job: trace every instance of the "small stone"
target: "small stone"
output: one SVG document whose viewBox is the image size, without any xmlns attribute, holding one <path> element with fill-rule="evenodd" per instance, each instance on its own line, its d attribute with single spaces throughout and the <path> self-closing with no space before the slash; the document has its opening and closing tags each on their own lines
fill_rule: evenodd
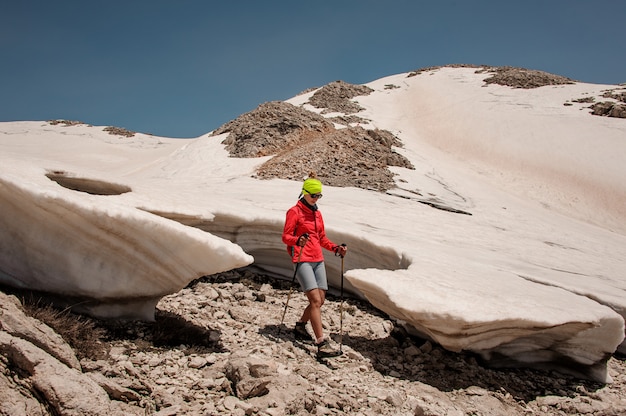
<svg viewBox="0 0 626 416">
<path fill-rule="evenodd" d="M 426 341 L 423 345 L 418 348 L 422 351 L 422 353 L 426 354 L 430 353 L 433 349 L 432 343 L 430 341 Z"/>
<path fill-rule="evenodd" d="M 188 365 L 189 368 L 198 369 L 203 367 L 208 364 L 207 363 L 207 359 L 203 357 L 199 356 L 194 356 L 189 360 Z"/>
</svg>

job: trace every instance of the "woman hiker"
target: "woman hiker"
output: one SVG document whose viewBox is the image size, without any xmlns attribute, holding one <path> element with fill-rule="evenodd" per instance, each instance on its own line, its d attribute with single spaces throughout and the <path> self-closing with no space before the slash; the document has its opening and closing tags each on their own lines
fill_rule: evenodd
<svg viewBox="0 0 626 416">
<path fill-rule="evenodd" d="M 295 205 L 287 211 L 282 240 L 287 246 L 296 269 L 295 273 L 302 289 L 305 293 L 309 303 L 294 329 L 294 335 L 296 339 L 310 342 L 311 338 L 306 329 L 306 323 L 310 321 L 315 337 L 315 343 L 318 348 L 318 355 L 330 355 L 337 353 L 323 333 L 321 314 L 321 307 L 324 303 L 328 287 L 322 247 L 344 257 L 348 248 L 344 245 L 336 245 L 327 238 L 321 213 L 318 209 L 317 202 L 322 196 L 322 184 L 312 171 L 303 184 L 299 200 Z"/>
</svg>

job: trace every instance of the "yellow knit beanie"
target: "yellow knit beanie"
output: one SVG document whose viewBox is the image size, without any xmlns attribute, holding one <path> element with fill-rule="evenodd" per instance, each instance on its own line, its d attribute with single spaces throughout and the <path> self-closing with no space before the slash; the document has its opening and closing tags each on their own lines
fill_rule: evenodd
<svg viewBox="0 0 626 416">
<path fill-rule="evenodd" d="M 322 185 L 321 181 L 316 178 L 309 177 L 309 178 L 304 181 L 302 189 L 303 193 L 314 194 L 318 194 L 322 192 Z"/>
</svg>

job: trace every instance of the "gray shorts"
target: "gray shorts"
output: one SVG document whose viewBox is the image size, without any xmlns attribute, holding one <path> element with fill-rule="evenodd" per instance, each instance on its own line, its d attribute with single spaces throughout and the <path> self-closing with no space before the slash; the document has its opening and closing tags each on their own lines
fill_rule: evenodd
<svg viewBox="0 0 626 416">
<path fill-rule="evenodd" d="M 303 262 L 299 264 L 297 271 L 297 277 L 301 287 L 304 292 L 307 292 L 313 289 L 317 289 L 328 290 L 328 287 L 324 262 Z"/>
</svg>

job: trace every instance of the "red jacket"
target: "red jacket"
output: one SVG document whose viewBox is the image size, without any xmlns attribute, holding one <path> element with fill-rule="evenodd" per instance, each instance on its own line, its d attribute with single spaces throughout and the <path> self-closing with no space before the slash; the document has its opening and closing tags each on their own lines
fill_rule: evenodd
<svg viewBox="0 0 626 416">
<path fill-rule="evenodd" d="M 338 247 L 326 237 L 323 219 L 320 211 L 315 206 L 313 209 L 300 199 L 296 205 L 289 209 L 286 214 L 286 219 L 282 236 L 282 241 L 288 246 L 288 250 L 292 258 L 292 263 L 297 263 L 302 248 L 303 250 L 300 262 L 319 262 L 324 260 L 322 251 L 322 247 L 332 252 Z M 308 241 L 304 247 L 297 246 L 297 242 L 300 236 L 305 233 L 309 233 L 309 237 Z"/>
</svg>

